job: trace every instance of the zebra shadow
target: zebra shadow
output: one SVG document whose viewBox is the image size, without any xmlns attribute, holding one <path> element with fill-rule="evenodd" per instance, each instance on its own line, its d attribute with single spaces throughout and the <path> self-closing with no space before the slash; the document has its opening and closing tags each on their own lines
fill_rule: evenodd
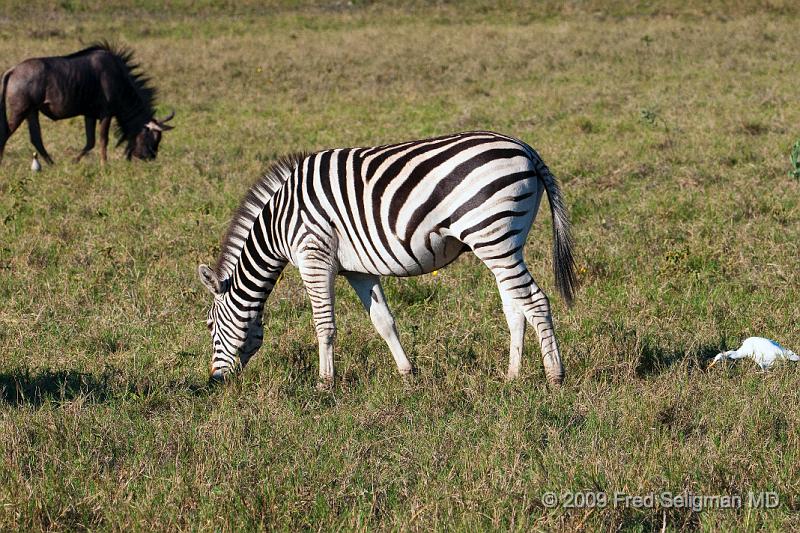
<svg viewBox="0 0 800 533">
<path fill-rule="evenodd" d="M 108 376 L 98 376 L 91 373 L 86 373 L 67 370 L 46 370 L 33 373 L 28 369 L 20 369 L 15 371 L 0 373 L 0 402 L 13 406 L 31 405 L 37 407 L 48 401 L 69 401 L 81 396 L 86 396 L 98 402 L 105 402 L 111 397 L 111 391 Z"/>
<path fill-rule="evenodd" d="M 182 391 L 197 396 L 206 395 L 211 391 L 206 382 L 195 382 L 188 380 L 158 383 L 145 379 L 134 381 L 119 378 L 118 373 L 109 371 L 96 373 L 71 370 L 44 370 L 33 372 L 28 369 L 18 369 L 13 371 L 0 373 L 0 404 L 16 407 L 30 406 L 37 408 L 48 402 L 66 402 L 82 397 L 89 403 L 107 403 L 119 398 L 130 395 L 145 396 L 158 392 L 175 392 Z"/>
</svg>

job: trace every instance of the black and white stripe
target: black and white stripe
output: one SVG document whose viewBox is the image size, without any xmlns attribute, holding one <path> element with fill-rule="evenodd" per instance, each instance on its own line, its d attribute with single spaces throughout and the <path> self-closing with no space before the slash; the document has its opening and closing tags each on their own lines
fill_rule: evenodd
<svg viewBox="0 0 800 533">
<path fill-rule="evenodd" d="M 357 292 L 375 326 L 390 347 L 401 374 L 411 371 L 380 285 L 380 276 L 412 276 L 431 272 L 452 262 L 464 251 L 471 250 L 495 275 L 511 334 L 509 379 L 518 374 L 526 323 L 531 323 L 538 333 L 548 379 L 555 384 L 563 380 L 563 369 L 552 323 L 549 302 L 528 271 L 523 258 L 523 247 L 544 191 L 547 195 L 553 217 L 555 278 L 561 295 L 571 304 L 576 283 L 568 218 L 557 182 L 536 152 L 522 141 L 496 133 L 480 131 L 367 148 L 335 149 L 283 158 L 251 188 L 230 225 L 215 271 L 201 264 L 200 278 L 216 297 L 208 318 L 213 340 L 212 377 L 221 378 L 247 362 L 262 342 L 261 317 L 264 303 L 288 262 L 298 267 L 311 301 L 320 347 L 320 378 L 327 382 L 333 379 L 333 343 L 335 335 L 333 280 L 338 273 L 345 276 Z"/>
</svg>

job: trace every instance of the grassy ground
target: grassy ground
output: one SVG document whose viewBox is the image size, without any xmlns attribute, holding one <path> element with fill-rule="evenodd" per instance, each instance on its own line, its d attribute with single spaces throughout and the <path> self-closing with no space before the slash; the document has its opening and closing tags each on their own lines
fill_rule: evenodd
<svg viewBox="0 0 800 533">
<path fill-rule="evenodd" d="M 2 2 L 0 61 L 4 69 L 30 56 L 66 53 L 101 37 L 128 43 L 161 90 L 162 111 L 177 109 L 176 129 L 165 136 L 161 156 L 154 164 L 127 164 L 118 150 L 105 169 L 93 155 L 78 166 L 67 161 L 82 145 L 82 121 L 43 122 L 45 143 L 58 164 L 35 176 L 27 170 L 32 150 L 22 130 L 10 140 L 0 179 L 0 530 L 346 529 L 471 530 L 621 529 L 626 530 L 788 530 L 800 527 L 800 368 L 784 367 L 764 375 L 745 363 L 706 370 L 704 358 L 751 335 L 768 336 L 800 349 L 798 181 L 787 177 L 788 152 L 798 133 L 796 10 L 791 3 L 657 4 L 548 3 L 536 13 L 515 2 L 496 7 L 417 3 L 379 7 L 362 3 L 244 5 L 194 3 L 163 8 L 154 2 L 132 9 L 70 0 L 54 10 L 47 5 Z M 196 278 L 196 264 L 214 261 L 227 221 L 247 186 L 274 157 L 288 151 L 382 143 L 480 127 L 527 139 L 561 179 L 574 224 L 582 289 L 571 311 L 555 295 L 550 267 L 550 227 L 545 206 L 525 252 L 534 275 L 550 294 L 568 375 L 563 390 L 547 388 L 532 332 L 520 381 L 504 384 L 508 336 L 492 277 L 471 255 L 434 276 L 384 282 L 403 341 L 420 374 L 407 385 L 396 375 L 391 357 L 346 284 L 337 285 L 339 379 L 332 393 L 316 393 L 316 347 L 310 308 L 295 270 L 289 271 L 269 302 L 264 347 L 237 382 L 222 388 L 205 387 L 210 348 L 203 320 L 210 299 Z M 572 508 L 545 506 L 545 492 L 739 494 L 772 490 L 781 496 L 777 509 Z"/>
</svg>

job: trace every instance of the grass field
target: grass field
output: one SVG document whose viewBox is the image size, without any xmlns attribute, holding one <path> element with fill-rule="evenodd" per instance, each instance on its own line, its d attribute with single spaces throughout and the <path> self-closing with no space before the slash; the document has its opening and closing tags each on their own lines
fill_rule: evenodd
<svg viewBox="0 0 800 533">
<path fill-rule="evenodd" d="M 519 3 L 353 3 L 241 5 L 213 1 L 136 7 L 87 1 L 16 3 L 0 0 L 0 71 L 30 56 L 65 54 L 103 37 L 129 44 L 160 90 L 160 113 L 176 108 L 176 129 L 166 134 L 157 163 L 128 164 L 117 149 L 104 169 L 95 153 L 76 166 L 68 161 L 83 144 L 82 119 L 42 123 L 44 141 L 57 164 L 34 176 L 28 171 L 32 150 L 23 127 L 8 143 L 0 181 L 0 530 L 520 530 L 761 530 L 800 529 L 800 368 L 786 366 L 764 374 L 745 362 L 706 370 L 706 358 L 757 334 L 800 349 L 799 182 L 788 176 L 790 147 L 799 138 L 797 8 L 792 2 L 654 3 L 548 2 L 535 12 Z M 532 273 L 550 295 L 568 378 L 560 391 L 546 386 L 534 333 L 529 330 L 521 380 L 505 384 L 508 335 L 492 275 L 470 254 L 437 275 L 384 281 L 404 344 L 419 374 L 406 384 L 346 282 L 337 283 L 337 382 L 331 393 L 316 392 L 317 348 L 309 304 L 296 271 L 290 268 L 267 304 L 264 347 L 237 381 L 223 387 L 206 387 L 210 345 L 204 321 L 210 298 L 195 276 L 197 263 L 214 262 L 226 224 L 247 187 L 276 156 L 292 151 L 385 143 L 468 129 L 491 129 L 523 138 L 538 150 L 562 183 L 574 227 L 581 290 L 572 310 L 557 297 L 551 272 L 549 211 L 544 205 L 525 250 Z M 660 493 L 743 496 L 765 490 L 779 494 L 778 508 L 703 509 L 609 505 L 604 508 L 548 508 L 542 497 L 547 492 Z"/>
</svg>

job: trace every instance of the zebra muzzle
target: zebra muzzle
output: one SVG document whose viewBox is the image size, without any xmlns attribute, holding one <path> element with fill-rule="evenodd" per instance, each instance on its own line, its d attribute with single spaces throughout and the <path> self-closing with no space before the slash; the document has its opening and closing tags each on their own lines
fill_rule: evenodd
<svg viewBox="0 0 800 533">
<path fill-rule="evenodd" d="M 220 368 L 212 369 L 209 376 L 209 384 L 220 384 L 225 382 L 229 378 L 232 373 L 228 369 Z"/>
<path fill-rule="evenodd" d="M 213 362 L 210 370 L 209 381 L 210 385 L 212 383 L 216 384 L 223 383 L 235 377 L 243 368 L 242 360 L 237 356 L 233 365 L 226 365 L 214 367 L 214 363 Z"/>
</svg>

